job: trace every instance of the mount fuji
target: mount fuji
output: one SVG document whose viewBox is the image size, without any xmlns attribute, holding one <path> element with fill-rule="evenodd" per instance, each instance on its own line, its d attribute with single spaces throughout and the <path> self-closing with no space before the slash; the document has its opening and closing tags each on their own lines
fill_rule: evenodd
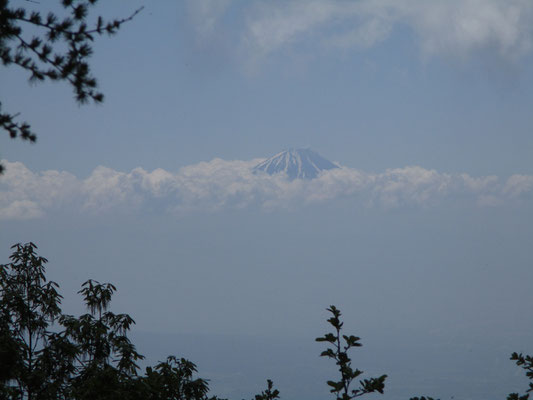
<svg viewBox="0 0 533 400">
<path fill-rule="evenodd" d="M 339 167 L 330 161 L 324 158 L 314 151 L 307 149 L 289 149 L 279 153 L 255 166 L 253 169 L 254 173 L 264 172 L 270 175 L 281 173 L 286 173 L 290 180 L 299 179 L 315 179 L 321 171 L 333 169 Z"/>
</svg>

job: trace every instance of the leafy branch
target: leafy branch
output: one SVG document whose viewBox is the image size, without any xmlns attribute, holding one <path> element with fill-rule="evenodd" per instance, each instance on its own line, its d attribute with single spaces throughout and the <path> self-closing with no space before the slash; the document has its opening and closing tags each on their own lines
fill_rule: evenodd
<svg viewBox="0 0 533 400">
<path fill-rule="evenodd" d="M 96 4 L 98 0 L 60 0 L 66 15 L 61 17 L 52 12 L 44 13 L 37 11 L 30 11 L 23 7 L 11 8 L 8 0 L 0 0 L 0 60 L 5 67 L 15 65 L 29 73 L 29 82 L 54 81 L 66 81 L 73 89 L 76 102 L 84 104 L 91 100 L 100 104 L 104 99 L 104 94 L 97 90 L 97 81 L 91 73 L 89 60 L 93 52 L 92 44 L 97 36 L 114 35 L 124 23 L 131 21 L 144 7 L 139 8 L 126 18 L 107 21 L 100 15 L 90 28 L 88 21 L 90 7 Z M 17 122 L 20 113 L 2 113 L 0 108 L 0 128 L 8 133 L 11 138 L 19 138 L 32 142 L 36 142 L 36 135 L 27 122 Z M 28 31 L 37 32 L 31 35 L 25 35 Z M 0 174 L 4 170 L 0 164 Z"/>
<path fill-rule="evenodd" d="M 332 305 L 326 310 L 333 315 L 326 321 L 334 328 L 334 332 L 328 333 L 321 337 L 316 338 L 316 342 L 326 342 L 331 346 L 321 353 L 321 356 L 330 358 L 334 360 L 339 369 L 340 375 L 340 379 L 336 381 L 332 380 L 327 381 L 331 393 L 335 393 L 337 400 L 349 400 L 363 395 L 368 393 L 377 392 L 383 394 L 385 380 L 388 375 L 383 375 L 377 378 L 363 379 L 359 381 L 360 386 L 356 389 L 350 389 L 352 382 L 364 372 L 360 370 L 351 368 L 352 361 L 348 354 L 349 350 L 354 347 L 361 347 L 360 338 L 353 335 L 341 335 L 343 324 L 340 319 L 341 313 L 336 307 Z"/>
<path fill-rule="evenodd" d="M 273 383 L 269 378 L 267 381 L 267 388 L 266 390 L 261 392 L 261 394 L 255 395 L 255 400 L 274 400 L 279 398 L 279 390 L 275 389 L 273 389 Z"/>
<path fill-rule="evenodd" d="M 511 360 L 516 362 L 516 365 L 522 367 L 526 372 L 526 376 L 531 380 L 533 380 L 533 357 L 528 355 L 523 355 L 522 353 L 518 353 L 514 352 L 511 356 Z M 529 396 L 529 393 L 533 391 L 533 383 L 529 382 L 529 388 L 524 395 L 521 396 L 517 393 L 512 393 L 508 395 L 507 400 L 528 400 Z"/>
</svg>

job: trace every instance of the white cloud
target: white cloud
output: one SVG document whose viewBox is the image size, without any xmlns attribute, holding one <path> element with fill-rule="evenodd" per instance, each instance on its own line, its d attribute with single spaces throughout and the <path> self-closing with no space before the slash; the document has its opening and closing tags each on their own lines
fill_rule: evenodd
<svg viewBox="0 0 533 400">
<path fill-rule="evenodd" d="M 518 175 L 513 175 L 509 177 L 503 189 L 504 193 L 513 197 L 516 197 L 526 193 L 529 193 L 533 191 L 533 176 L 524 175 L 520 175 L 516 174 Z"/>
<path fill-rule="evenodd" d="M 5 173 L 0 178 L 0 188 L 7 188 L 7 190 L 0 190 L 0 219 L 13 218 L 22 219 L 35 218 L 44 215 L 44 209 L 49 209 L 60 208 L 71 199 L 79 194 L 80 184 L 76 177 L 68 172 L 60 171 L 46 171 L 36 174 L 31 171 L 20 162 L 6 162 L 7 167 Z"/>
<path fill-rule="evenodd" d="M 187 7 L 192 20 L 193 25 L 200 38 L 203 39 L 214 33 L 219 20 L 224 14 L 230 4 L 230 0 L 187 0 Z"/>
<path fill-rule="evenodd" d="M 416 166 L 388 170 L 384 173 L 379 175 L 375 185 L 374 190 L 380 200 L 387 206 L 397 206 L 404 203 L 410 203 L 423 205 L 433 201 L 438 198 L 448 194 L 451 188 L 453 180 L 451 176 L 446 174 L 440 174 L 433 170 L 429 170 Z"/>
<path fill-rule="evenodd" d="M 476 178 L 472 177 L 467 174 L 461 174 L 460 176 L 462 179 L 466 188 L 472 192 L 489 191 L 493 188 L 498 187 L 497 183 L 498 183 L 498 176 L 492 176 L 480 177 Z"/>
<path fill-rule="evenodd" d="M 530 51 L 532 42 L 533 3 L 528 0 L 468 0 L 424 1 L 410 1 L 410 6 L 404 9 L 405 17 L 418 33 L 424 51 L 429 54 L 437 54 L 441 53 L 465 55 L 473 51 L 490 48 L 504 58 L 515 59 Z"/>
<path fill-rule="evenodd" d="M 84 199 L 83 207 L 95 212 L 103 211 L 118 207 L 124 209 L 137 208 L 141 202 L 140 194 L 135 190 L 135 185 L 143 174 L 137 168 L 128 174 L 116 171 L 106 167 L 98 166 L 87 179 L 81 182 L 81 193 Z"/>
<path fill-rule="evenodd" d="M 334 0 L 260 0 L 262 1 L 236 3 L 245 17 L 244 26 L 240 32 L 245 50 L 253 62 L 258 62 L 276 52 L 303 43 L 315 49 L 319 46 L 330 46 L 346 48 L 366 48 L 386 40 L 397 26 L 407 26 L 414 32 L 423 54 L 429 56 L 437 55 L 467 57 L 479 51 L 489 51 L 504 59 L 514 61 L 531 51 L 533 40 L 533 2 L 526 0 L 362 0 L 355 1 Z M 191 16 L 200 35 L 205 38 L 211 34 L 215 39 L 217 33 L 213 27 L 229 6 L 229 1 L 193 0 L 191 10 Z"/>
<path fill-rule="evenodd" d="M 210 212 L 230 208 L 256 207 L 267 209 L 322 203 L 345 197 L 362 206 L 392 207 L 413 206 L 427 207 L 458 199 L 470 199 L 471 203 L 486 206 L 495 206 L 517 201 L 522 197 L 533 196 L 533 175 L 513 175 L 503 182 L 493 176 L 475 178 L 465 174 L 453 175 L 413 166 L 389 170 L 378 174 L 372 174 L 346 167 L 325 171 L 315 179 L 290 181 L 283 175 L 253 174 L 252 167 L 263 160 L 238 161 L 214 160 L 186 166 L 174 173 L 159 169 L 150 172 L 138 167 L 126 174 L 103 166 L 97 167 L 87 179 L 79 179 L 67 172 L 49 171 L 34 173 L 19 162 L 1 161 L 6 167 L 6 172 L 0 179 L 0 219 L 28 219 L 41 217 L 48 213 L 65 212 L 99 214 L 112 212 L 133 213 L 152 210 L 173 215 L 180 215 L 192 212 Z"/>
<path fill-rule="evenodd" d="M 3 206 L 0 210 L 0 220 L 17 219 L 17 220 L 32 219 L 42 217 L 44 214 L 43 210 L 39 207 L 37 203 L 27 200 L 13 200 Z"/>
<path fill-rule="evenodd" d="M 343 48 L 349 48 L 353 47 L 364 48 L 369 48 L 386 39 L 390 33 L 393 27 L 390 21 L 375 18 L 362 21 L 353 29 L 337 34 L 333 34 L 321 42 L 327 45 L 332 45 Z"/>
</svg>

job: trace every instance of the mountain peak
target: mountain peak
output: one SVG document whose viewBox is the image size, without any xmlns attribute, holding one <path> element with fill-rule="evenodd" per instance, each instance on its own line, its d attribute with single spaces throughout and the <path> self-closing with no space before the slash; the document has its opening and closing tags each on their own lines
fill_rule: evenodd
<svg viewBox="0 0 533 400">
<path fill-rule="evenodd" d="M 253 168 L 253 172 L 265 172 L 271 175 L 279 173 L 286 173 L 290 180 L 297 179 L 315 179 L 321 171 L 337 168 L 339 167 L 321 156 L 317 153 L 309 149 L 298 149 L 290 148 L 262 162 Z"/>
</svg>

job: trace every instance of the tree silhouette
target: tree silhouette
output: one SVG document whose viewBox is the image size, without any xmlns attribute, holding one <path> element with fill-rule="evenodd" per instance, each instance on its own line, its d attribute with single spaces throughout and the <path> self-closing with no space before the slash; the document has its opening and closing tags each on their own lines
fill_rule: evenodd
<svg viewBox="0 0 533 400">
<path fill-rule="evenodd" d="M 516 362 L 516 365 L 522 367 L 526 371 L 526 375 L 528 379 L 533 381 L 533 357 L 529 355 L 523 355 L 522 353 L 518 353 L 514 352 L 510 359 Z M 529 382 L 529 388 L 526 392 L 526 394 L 520 396 L 518 393 L 512 393 L 508 395 L 507 400 L 529 400 L 529 393 L 533 391 L 533 383 Z"/>
<path fill-rule="evenodd" d="M 255 396 L 255 400 L 274 400 L 279 398 L 279 390 L 273 388 L 273 383 L 269 378 L 267 381 L 267 389 L 259 394 Z"/>
<path fill-rule="evenodd" d="M 383 375 L 377 378 L 364 379 L 359 381 L 360 386 L 356 389 L 349 389 L 353 381 L 364 372 L 358 369 L 353 369 L 351 365 L 352 361 L 348 353 L 351 348 L 363 346 L 360 342 L 360 338 L 352 335 L 341 335 L 341 331 L 344 323 L 340 320 L 341 312 L 333 305 L 326 310 L 333 315 L 326 321 L 334 328 L 334 332 L 328 333 L 321 337 L 316 338 L 316 341 L 329 343 L 331 345 L 320 355 L 326 357 L 333 359 L 338 367 L 340 376 L 337 381 L 330 380 L 326 383 L 331 387 L 330 392 L 335 394 L 337 400 L 350 400 L 368 393 L 377 392 L 383 394 L 385 380 L 388 375 Z"/>
<path fill-rule="evenodd" d="M 197 366 L 189 360 L 172 356 L 141 373 L 137 361 L 144 359 L 127 336 L 135 321 L 127 314 L 116 314 L 109 310 L 116 287 L 109 283 L 100 283 L 91 279 L 83 283 L 80 291 L 88 312 L 78 317 L 62 313 L 58 283 L 46 279 L 46 259 L 37 254 L 37 245 L 30 243 L 13 245 L 9 264 L 0 265 L 0 400 L 113 400 L 118 398 L 126 400 L 221 400 L 216 397 L 209 397 L 209 380 L 197 377 Z M 359 387 L 352 388 L 353 381 L 362 375 L 363 371 L 353 368 L 349 350 L 361 346 L 360 337 L 342 334 L 341 312 L 333 305 L 326 310 L 332 315 L 327 321 L 334 330 L 315 339 L 319 342 L 325 342 L 328 346 L 320 355 L 335 360 L 340 375 L 337 380 L 328 380 L 327 384 L 337 400 L 349 400 L 374 392 L 383 394 L 387 375 L 359 380 Z M 533 381 L 533 357 L 513 352 L 511 359 L 524 369 L 528 378 Z M 255 396 L 255 400 L 276 400 L 280 394 L 269 378 L 266 390 Z M 506 400 L 528 400 L 533 387 L 532 382 L 524 395 L 511 393 Z M 421 396 L 409 400 L 433 400 L 433 397 Z"/>
<path fill-rule="evenodd" d="M 60 307 L 62 297 L 57 290 L 59 286 L 55 282 L 46 280 L 45 269 L 46 259 L 37 255 L 35 243 L 12 245 L 13 253 L 8 264 L 0 265 L 0 400 L 116 400 L 218 400 L 217 396 L 208 398 L 209 386 L 207 380 L 196 376 L 197 368 L 192 361 L 172 356 L 152 367 L 147 367 L 144 374 L 140 374 L 137 361 L 144 358 L 128 338 L 128 333 L 135 322 L 128 314 L 114 314 L 109 308 L 116 286 L 87 279 L 80 291 L 88 312 L 78 317 L 63 314 Z M 280 392 L 272 388 L 272 383 L 269 379 L 267 390 L 254 397 L 258 400 L 275 400 Z"/>
<path fill-rule="evenodd" d="M 28 72 L 30 82 L 48 81 L 65 81 L 73 88 L 75 100 L 81 105 L 91 100 L 98 104 L 105 98 L 97 88 L 97 82 L 91 73 L 89 59 L 93 53 L 92 44 L 96 37 L 115 34 L 124 23 L 133 19 L 143 8 L 137 10 L 127 18 L 106 21 L 100 15 L 92 26 L 88 25 L 89 9 L 99 0 L 60 0 L 64 11 L 64 16 L 51 12 L 30 11 L 27 7 L 9 7 L 9 0 L 0 0 L 0 59 L 4 66 L 16 66 Z M 0 101 L 0 128 L 8 133 L 11 138 L 18 138 L 35 143 L 37 137 L 28 122 L 17 122 L 18 113 L 2 112 L 2 105 Z M 0 164 L 0 175 L 4 167 Z"/>
<path fill-rule="evenodd" d="M 61 399 L 91 400 L 98 399 L 146 399 L 207 400 L 208 381 L 193 376 L 196 372 L 196 366 L 188 360 L 171 357 L 154 368 L 146 368 L 146 376 L 138 375 L 139 367 L 136 362 L 144 357 L 137 352 L 127 335 L 134 321 L 128 314 L 114 314 L 109 309 L 112 296 L 116 289 L 114 285 L 87 280 L 79 291 L 89 312 L 78 317 L 62 314 L 60 306 L 62 297 L 57 290 L 59 285 L 46 279 L 45 272 L 46 259 L 37 255 L 35 243 L 14 245 L 10 263 L 0 266 L 0 399 L 56 400 Z"/>
<path fill-rule="evenodd" d="M 52 387 L 60 388 L 66 379 L 65 371 L 62 369 L 63 357 L 68 358 L 56 344 L 53 333 L 47 329 L 60 318 L 60 305 L 61 297 L 56 290 L 58 285 L 54 282 L 46 280 L 44 273 L 46 260 L 35 253 L 36 246 L 32 243 L 24 245 L 15 245 L 10 264 L 2 265 L 0 271 L 0 324 L 1 334 L 0 353 L 5 354 L 10 362 L 0 378 L 5 382 L 12 382 L 12 384 L 3 385 L 0 393 L 9 398 L 22 398 L 25 394 L 28 399 L 41 398 L 43 393 L 49 393 Z"/>
<path fill-rule="evenodd" d="M 201 399 L 206 398 L 209 389 L 207 380 L 200 378 L 195 379 L 193 375 L 197 372 L 196 365 L 190 361 L 183 358 L 179 359 L 174 356 L 169 356 L 165 362 L 158 363 L 154 368 L 148 367 L 146 370 L 146 375 L 142 380 L 147 392 L 146 400 L 169 400 L 192 399 Z"/>
</svg>

